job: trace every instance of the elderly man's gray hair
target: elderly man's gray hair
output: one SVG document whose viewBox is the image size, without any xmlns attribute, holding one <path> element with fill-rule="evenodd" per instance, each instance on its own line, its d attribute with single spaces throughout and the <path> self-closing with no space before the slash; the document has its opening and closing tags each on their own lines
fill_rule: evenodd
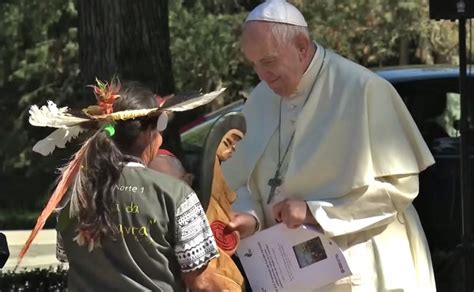
<svg viewBox="0 0 474 292">
<path fill-rule="evenodd" d="M 296 36 L 301 35 L 301 34 L 305 36 L 309 39 L 310 37 L 308 28 L 306 27 L 299 26 L 287 24 L 272 22 L 270 28 L 271 31 L 274 36 L 279 42 L 286 43 L 291 42 Z"/>
</svg>

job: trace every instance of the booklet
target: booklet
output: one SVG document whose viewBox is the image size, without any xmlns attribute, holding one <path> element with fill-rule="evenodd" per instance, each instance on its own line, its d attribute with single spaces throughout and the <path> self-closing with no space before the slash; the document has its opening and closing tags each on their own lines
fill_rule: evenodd
<svg viewBox="0 0 474 292">
<path fill-rule="evenodd" d="M 352 274 L 341 249 L 331 240 L 326 237 L 314 227 L 305 225 L 296 229 L 290 229 L 281 223 L 257 233 L 250 237 L 241 240 L 237 252 L 253 291 L 281 291 L 285 290 L 296 291 L 318 288 Z"/>
</svg>

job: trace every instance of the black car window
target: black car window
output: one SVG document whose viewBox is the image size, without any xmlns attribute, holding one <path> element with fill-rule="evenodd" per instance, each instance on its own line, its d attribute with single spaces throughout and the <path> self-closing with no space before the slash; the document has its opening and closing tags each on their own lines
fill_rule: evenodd
<svg viewBox="0 0 474 292">
<path fill-rule="evenodd" d="M 432 144 L 433 140 L 446 137 L 454 137 L 458 136 L 457 126 L 459 117 L 458 106 L 459 99 L 458 88 L 459 86 L 457 78 L 449 78 L 441 79 L 422 80 L 414 80 L 398 82 L 393 84 L 401 96 L 428 145 Z"/>
</svg>

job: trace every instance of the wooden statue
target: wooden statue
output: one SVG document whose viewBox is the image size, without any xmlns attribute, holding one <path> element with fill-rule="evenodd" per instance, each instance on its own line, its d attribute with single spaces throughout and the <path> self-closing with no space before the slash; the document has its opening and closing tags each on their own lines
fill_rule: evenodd
<svg viewBox="0 0 474 292">
<path fill-rule="evenodd" d="M 212 228 L 216 222 L 222 222 L 225 226 L 230 220 L 232 212 L 231 204 L 236 198 L 236 193 L 230 190 L 223 177 L 220 164 L 231 156 L 235 148 L 235 144 L 243 138 L 243 133 L 237 129 L 231 129 L 223 137 L 217 149 L 214 165 L 214 170 L 211 195 L 206 213 Z M 223 250 L 220 246 L 220 256 L 209 264 L 209 268 L 215 269 L 214 273 L 219 277 L 222 277 L 221 281 L 224 290 L 233 291 L 244 291 L 244 279 L 231 257 L 235 251 L 237 242 L 235 244 L 231 250 Z M 215 233 L 217 242 L 221 241 L 222 247 L 222 239 L 228 242 L 228 238 L 224 239 Z"/>
</svg>

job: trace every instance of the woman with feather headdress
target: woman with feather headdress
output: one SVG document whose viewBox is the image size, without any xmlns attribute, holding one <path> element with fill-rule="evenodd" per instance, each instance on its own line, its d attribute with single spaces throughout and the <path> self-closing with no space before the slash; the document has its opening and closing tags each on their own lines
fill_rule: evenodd
<svg viewBox="0 0 474 292">
<path fill-rule="evenodd" d="M 30 111 L 30 121 L 32 125 L 58 128 L 51 135 L 36 144 L 34 150 L 45 155 L 51 153 L 55 147 L 63 147 L 68 141 L 81 133 L 88 132 L 89 137 L 67 165 L 63 167 L 57 186 L 20 254 L 21 259 L 48 217 L 54 210 L 58 211 L 58 232 L 61 236 L 69 265 L 68 284 L 69 291 L 184 291 L 187 287 L 193 290 L 212 289 L 214 280 L 204 271 L 209 261 L 218 256 L 217 247 L 203 209 L 194 191 L 182 182 L 170 176 L 150 170 L 147 166 L 156 154 L 162 142 L 161 132 L 165 129 L 167 120 L 166 112 L 186 110 L 205 103 L 220 95 L 223 90 L 200 96 L 168 108 L 166 99 L 161 99 L 138 83 L 121 83 L 114 81 L 109 84 L 100 82 L 94 88 L 98 101 L 97 105 L 89 107 L 78 113 L 65 108 L 59 108 L 52 102 L 40 108 L 33 106 Z"/>
</svg>

